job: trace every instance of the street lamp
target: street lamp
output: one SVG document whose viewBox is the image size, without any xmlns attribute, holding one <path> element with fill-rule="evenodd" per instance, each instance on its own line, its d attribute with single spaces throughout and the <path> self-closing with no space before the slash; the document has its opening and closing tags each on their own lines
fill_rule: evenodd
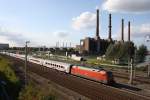
<svg viewBox="0 0 150 100">
<path fill-rule="evenodd" d="M 147 66 L 147 76 L 150 77 L 150 62 Z M 146 37 L 146 41 L 147 43 L 150 42 L 150 35 L 146 35 L 145 39 Z M 149 52 L 148 51 L 148 53 L 149 53 Z"/>
<path fill-rule="evenodd" d="M 27 83 L 27 57 L 28 53 L 27 50 L 28 46 L 27 48 L 28 43 L 30 43 L 30 41 L 26 41 L 25 44 L 25 86 Z"/>
</svg>

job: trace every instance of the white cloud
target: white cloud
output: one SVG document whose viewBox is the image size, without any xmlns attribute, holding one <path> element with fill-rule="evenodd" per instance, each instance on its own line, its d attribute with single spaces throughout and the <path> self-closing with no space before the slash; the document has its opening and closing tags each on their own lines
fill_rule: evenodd
<svg viewBox="0 0 150 100">
<path fill-rule="evenodd" d="M 107 0 L 103 3 L 102 7 L 103 9 L 108 11 L 111 12 L 123 12 L 127 13 L 128 12 L 133 13 L 137 13 L 150 12 L 150 0 Z"/>
<path fill-rule="evenodd" d="M 26 36 L 26 33 L 14 32 L 13 31 L 8 29 L 8 28 L 0 26 L 0 43 L 9 43 L 11 47 L 12 46 L 23 46 L 25 45 L 25 41 L 28 41 L 29 39 L 30 43 L 29 45 L 32 46 L 47 45 L 45 46 L 55 45 L 55 42 L 58 41 L 68 41 L 70 37 L 68 36 L 70 36 L 70 32 L 66 31 L 60 31 L 52 32 L 51 35 L 50 35 L 47 36 L 42 34 L 41 36 L 35 37 L 34 38 L 32 37 Z M 38 35 L 40 35 L 39 33 Z M 50 37 L 48 36 L 52 36 Z M 44 41 L 43 39 L 44 37 Z M 32 36 L 32 33 L 31 34 Z"/>
<path fill-rule="evenodd" d="M 150 23 L 146 23 L 148 24 L 143 24 L 142 23 L 140 32 L 147 33 L 149 33 L 150 35 Z"/>
<path fill-rule="evenodd" d="M 95 28 L 96 24 L 96 14 L 94 13 L 88 12 L 84 12 L 78 16 L 73 18 L 72 21 L 72 25 L 73 29 L 78 30 L 84 30 L 91 29 Z"/>
<path fill-rule="evenodd" d="M 27 40 L 26 36 L 25 38 L 22 34 L 16 32 L 12 32 L 8 30 L 3 27 L 0 27 L 0 42 L 3 43 L 8 43 L 12 46 L 23 46 L 25 42 Z"/>
<path fill-rule="evenodd" d="M 150 34 L 150 24 L 149 23 L 145 23 L 145 24 L 134 26 L 131 27 L 131 35 L 134 37 L 141 38 L 139 37 L 144 37 L 149 34 Z M 126 29 L 127 31 L 127 26 Z M 126 31 L 126 33 L 127 33 L 127 32 Z"/>
<path fill-rule="evenodd" d="M 145 24 L 137 25 L 131 25 L 131 41 L 132 39 L 136 39 L 139 38 L 137 39 L 142 38 L 146 38 L 147 35 L 150 35 L 150 23 L 143 23 Z M 126 26 L 125 28 L 124 37 L 126 41 L 128 37 L 128 26 Z M 121 38 L 121 30 L 118 30 L 117 34 L 115 36 L 119 41 Z"/>
<path fill-rule="evenodd" d="M 58 32 L 54 32 L 53 34 L 60 38 L 67 38 L 65 37 L 69 36 L 70 33 L 66 31 L 56 31 Z"/>
</svg>

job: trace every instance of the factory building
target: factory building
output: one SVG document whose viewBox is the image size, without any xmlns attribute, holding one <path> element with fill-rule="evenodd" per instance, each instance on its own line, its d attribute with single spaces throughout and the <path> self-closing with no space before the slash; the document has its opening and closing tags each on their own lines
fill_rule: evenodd
<svg viewBox="0 0 150 100">
<path fill-rule="evenodd" d="M 96 36 L 94 38 L 88 37 L 84 38 L 86 39 L 81 39 L 80 41 L 80 45 L 77 45 L 78 50 L 79 48 L 80 53 L 95 54 L 104 54 L 106 50 L 109 45 L 109 44 L 114 42 L 111 37 L 111 27 L 112 29 L 111 22 L 111 14 L 109 14 L 109 27 L 108 25 L 109 29 L 109 32 L 108 39 L 103 39 L 100 37 L 99 30 L 99 11 L 97 8 L 97 13 L 96 28 Z"/>
<path fill-rule="evenodd" d="M 99 28 L 99 11 L 97 8 L 96 20 L 97 18 L 96 23 L 96 34 L 94 38 L 88 37 L 84 38 L 86 39 L 81 39 L 80 41 L 80 45 L 77 45 L 76 47 L 82 55 L 83 54 L 96 54 L 101 55 L 105 54 L 106 51 L 108 46 L 112 43 L 112 44 L 117 43 L 124 43 L 124 19 L 121 20 L 121 40 L 119 41 L 113 40 L 112 37 L 112 20 L 111 22 L 112 18 L 110 17 L 112 17 L 110 13 L 109 16 L 109 20 L 108 24 L 109 22 L 108 29 L 108 38 L 106 39 L 102 39 L 102 37 L 100 37 Z M 130 22 L 128 22 L 128 42 L 130 42 Z"/>
<path fill-rule="evenodd" d="M 9 44 L 1 44 L 0 42 L 0 50 L 8 49 L 9 48 Z"/>
</svg>

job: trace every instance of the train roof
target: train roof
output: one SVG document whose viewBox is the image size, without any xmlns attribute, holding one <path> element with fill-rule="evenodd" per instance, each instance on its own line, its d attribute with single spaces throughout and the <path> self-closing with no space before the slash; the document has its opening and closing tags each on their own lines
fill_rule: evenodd
<svg viewBox="0 0 150 100">
<path fill-rule="evenodd" d="M 98 68 L 100 69 L 96 68 L 91 68 L 84 66 L 76 65 L 76 66 L 81 68 L 82 69 L 87 70 L 94 71 L 98 72 L 104 70 L 103 68 Z"/>
</svg>

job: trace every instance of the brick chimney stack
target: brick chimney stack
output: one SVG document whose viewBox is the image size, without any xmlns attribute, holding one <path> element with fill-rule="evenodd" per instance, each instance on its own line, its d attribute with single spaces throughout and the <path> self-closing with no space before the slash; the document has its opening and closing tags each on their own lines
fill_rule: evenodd
<svg viewBox="0 0 150 100">
<path fill-rule="evenodd" d="M 130 20 L 128 23 L 128 42 L 130 42 Z"/>
<path fill-rule="evenodd" d="M 124 42 L 124 19 L 122 19 L 121 32 L 121 41 Z"/>
<path fill-rule="evenodd" d="M 111 14 L 109 14 L 109 24 L 108 29 L 109 27 L 109 31 L 108 34 L 109 32 L 108 40 L 110 40 L 111 42 L 112 38 L 111 39 L 112 31 L 112 25 L 111 18 Z"/>
<path fill-rule="evenodd" d="M 99 32 L 99 9 L 97 9 L 97 13 L 96 24 L 96 40 L 100 39 Z"/>
</svg>

